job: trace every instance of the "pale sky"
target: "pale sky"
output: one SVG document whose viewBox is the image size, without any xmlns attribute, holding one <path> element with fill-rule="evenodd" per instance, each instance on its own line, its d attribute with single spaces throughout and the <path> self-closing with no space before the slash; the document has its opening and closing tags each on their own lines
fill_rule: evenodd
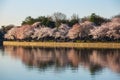
<svg viewBox="0 0 120 80">
<path fill-rule="evenodd" d="M 81 19 L 82 17 L 90 15 L 91 13 L 95 13 L 101 16 L 109 18 L 120 13 L 120 0 L 0 0 L 0 26 L 5 25 L 12 24 L 16 25 L 20 25 L 23 20 L 28 16 L 31 16 L 35 18 L 39 16 L 44 16 L 51 15 L 55 12 L 61 12 L 67 15 L 68 18 L 70 18 L 70 16 L 74 13 L 78 14 Z"/>
</svg>

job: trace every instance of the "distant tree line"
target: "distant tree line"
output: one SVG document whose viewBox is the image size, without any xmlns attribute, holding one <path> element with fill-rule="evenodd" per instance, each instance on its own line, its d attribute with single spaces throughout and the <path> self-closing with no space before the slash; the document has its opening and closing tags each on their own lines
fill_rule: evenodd
<svg viewBox="0 0 120 80">
<path fill-rule="evenodd" d="M 29 24 L 30 25 L 36 22 L 41 22 L 41 24 L 47 26 L 51 28 L 58 27 L 62 24 L 61 23 L 67 24 L 67 25 L 71 27 L 75 24 L 81 22 L 87 21 L 91 21 L 92 22 L 96 24 L 94 25 L 101 25 L 103 23 L 110 21 L 109 19 L 101 17 L 102 16 L 97 15 L 94 13 L 93 13 L 89 16 L 82 18 L 78 18 L 80 17 L 76 14 L 73 14 L 70 19 L 67 19 L 66 15 L 60 12 L 57 12 L 55 13 L 51 16 L 45 17 L 47 16 L 41 16 L 36 18 L 32 18 L 31 16 L 26 17 L 26 18 L 22 23 L 22 25 Z"/>
<path fill-rule="evenodd" d="M 29 24 L 30 25 L 36 22 L 41 22 L 42 25 L 47 26 L 51 28 L 58 27 L 62 24 L 60 23 L 68 24 L 71 28 L 75 23 L 79 23 L 80 19 L 77 14 L 73 14 L 71 17 L 71 19 L 67 19 L 66 15 L 60 12 L 57 12 L 55 13 L 51 16 L 45 17 L 47 16 L 41 16 L 36 18 L 32 18 L 31 16 L 26 17 L 26 18 L 22 23 L 22 25 Z"/>
</svg>

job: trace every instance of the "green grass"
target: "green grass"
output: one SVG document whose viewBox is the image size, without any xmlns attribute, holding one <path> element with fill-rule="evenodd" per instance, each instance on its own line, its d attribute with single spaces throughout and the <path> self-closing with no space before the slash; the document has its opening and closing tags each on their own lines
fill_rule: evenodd
<svg viewBox="0 0 120 80">
<path fill-rule="evenodd" d="M 110 43 L 104 42 L 105 43 L 101 42 L 76 42 L 78 43 L 74 42 L 24 42 L 10 41 L 4 41 L 3 44 L 5 46 L 28 46 L 43 47 L 61 47 L 76 48 L 120 48 L 120 43 L 108 42 Z"/>
</svg>

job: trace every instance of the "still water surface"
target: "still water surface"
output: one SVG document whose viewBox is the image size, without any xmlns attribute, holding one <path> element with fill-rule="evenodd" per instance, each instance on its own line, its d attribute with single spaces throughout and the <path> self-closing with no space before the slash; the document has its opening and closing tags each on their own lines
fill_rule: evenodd
<svg viewBox="0 0 120 80">
<path fill-rule="evenodd" d="M 30 47 L 12 47 L 6 46 L 0 48 L 0 80 L 120 80 L 120 50 L 118 49 L 79 49 L 61 48 L 48 48 Z"/>
</svg>

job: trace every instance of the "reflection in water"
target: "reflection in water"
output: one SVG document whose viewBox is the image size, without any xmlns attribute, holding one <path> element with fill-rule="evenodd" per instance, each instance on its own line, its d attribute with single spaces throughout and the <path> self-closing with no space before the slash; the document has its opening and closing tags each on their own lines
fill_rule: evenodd
<svg viewBox="0 0 120 80">
<path fill-rule="evenodd" d="M 78 49 L 62 48 L 44 48 L 22 47 L 13 47 L 5 46 L 4 49 L 5 52 L 9 54 L 15 58 L 17 58 L 21 59 L 23 63 L 30 67 L 38 67 L 40 69 L 45 69 L 51 66 L 55 66 L 56 69 L 61 68 L 70 67 L 74 69 L 76 69 L 80 66 L 82 66 L 90 70 L 91 73 L 93 74 L 98 71 L 100 71 L 104 68 L 108 68 L 115 72 L 120 73 L 120 50 L 112 49 L 113 50 L 109 49 Z"/>
</svg>

